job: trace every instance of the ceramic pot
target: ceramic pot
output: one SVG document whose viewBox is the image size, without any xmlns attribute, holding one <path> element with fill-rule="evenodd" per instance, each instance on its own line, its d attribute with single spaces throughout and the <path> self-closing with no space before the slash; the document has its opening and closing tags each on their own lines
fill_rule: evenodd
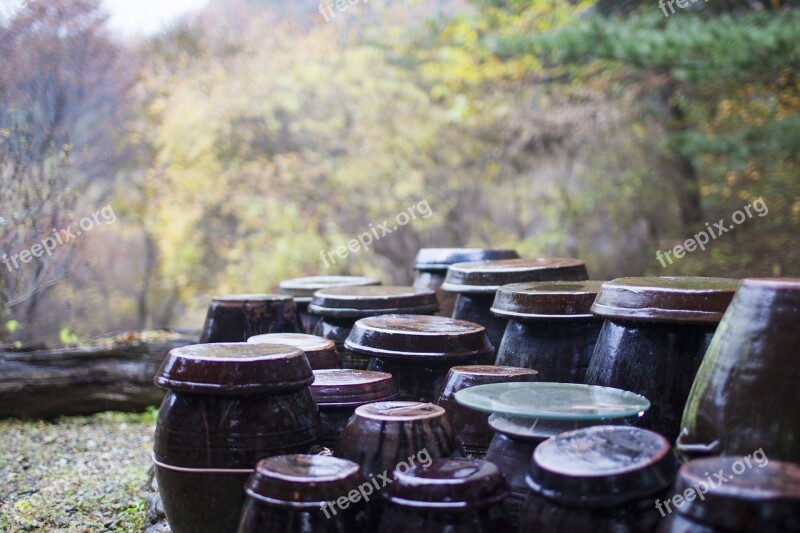
<svg viewBox="0 0 800 533">
<path fill-rule="evenodd" d="M 306 334 L 292 333 L 277 333 L 250 337 L 247 342 L 253 344 L 279 344 L 286 345 L 301 349 L 305 354 L 311 366 L 312 370 L 331 369 L 338 369 L 342 368 L 342 361 L 336 349 L 334 342 L 324 338 Z"/>
<path fill-rule="evenodd" d="M 280 281 L 279 288 L 281 294 L 291 295 L 296 303 L 303 333 L 312 334 L 321 318 L 319 315 L 314 315 L 307 310 L 314 293 L 318 290 L 342 286 L 368 286 L 381 285 L 380 281 L 366 277 L 356 276 L 312 276 Z"/>
<path fill-rule="evenodd" d="M 243 294 L 239 295 L 217 296 L 212 299 L 201 335 L 200 343 L 244 342 L 250 337 L 263 334 L 286 332 L 290 333 L 299 332 L 301 328 L 295 303 L 290 296 L 271 294 Z"/>
</svg>

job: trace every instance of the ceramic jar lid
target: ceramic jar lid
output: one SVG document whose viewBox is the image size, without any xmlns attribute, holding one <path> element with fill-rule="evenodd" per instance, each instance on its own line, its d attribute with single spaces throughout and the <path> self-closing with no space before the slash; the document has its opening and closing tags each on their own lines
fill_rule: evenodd
<svg viewBox="0 0 800 533">
<path fill-rule="evenodd" d="M 185 346 L 173 349 L 168 353 L 155 377 L 154 382 L 159 387 L 175 391 L 201 393 L 236 394 L 276 393 L 295 390 L 308 386 L 314 379 L 308 360 L 302 350 L 290 346 L 263 344 L 235 343 L 212 343 Z"/>
<path fill-rule="evenodd" d="M 677 467 L 677 460 L 668 441 L 658 433 L 630 426 L 594 426 L 559 434 L 539 444 L 535 449 L 526 478 L 526 483 L 533 492 L 562 504 L 583 507 L 596 507 L 617 505 L 631 501 L 645 499 L 666 488 L 672 483 Z"/>
<path fill-rule="evenodd" d="M 512 259 L 519 258 L 518 254 L 515 250 L 495 248 L 423 248 L 419 250 L 415 260 L 415 268 L 418 270 L 439 270 L 446 271 L 450 265 L 463 262 L 472 262 L 490 260 Z"/>
<path fill-rule="evenodd" d="M 697 496 L 702 491 L 703 498 L 684 499 L 683 504 L 674 507 L 678 513 L 715 528 L 733 531 L 740 531 L 743 524 L 749 524 L 748 531 L 790 531 L 791 527 L 800 528 L 800 465 L 770 459 L 756 452 L 746 458 L 731 456 L 696 459 L 683 464 L 679 470 L 674 487 L 670 494 L 684 495 L 691 488 Z M 726 481 L 719 479 L 720 474 Z"/>
<path fill-rule="evenodd" d="M 617 279 L 604 283 L 592 307 L 592 312 L 600 317 L 630 320 L 699 323 L 719 323 L 741 282 L 735 279 L 703 277 L 633 277 Z"/>
<path fill-rule="evenodd" d="M 513 259 L 462 263 L 458 263 L 450 266 L 442 289 L 449 292 L 470 293 L 494 293 L 500 286 L 515 283 L 539 281 L 574 280 L 587 280 L 588 276 L 584 262 L 580 260 L 569 258 L 539 258 L 535 259 Z"/>
<path fill-rule="evenodd" d="M 383 315 L 357 320 L 345 344 L 346 348 L 355 352 L 388 359 L 425 360 L 454 360 L 472 358 L 488 354 L 493 351 L 483 326 L 475 323 L 438 316 L 406 315 Z"/>
<path fill-rule="evenodd" d="M 283 294 L 233 294 L 212 297 L 212 304 L 219 306 L 225 306 L 238 307 L 249 304 L 258 305 L 267 302 L 290 302 L 294 300 L 290 296 Z"/>
<path fill-rule="evenodd" d="M 481 509 L 501 502 L 508 494 L 508 486 L 495 464 L 483 460 L 455 458 L 431 459 L 429 466 L 418 465 L 403 472 L 395 470 L 395 481 L 384 489 L 386 499 L 395 505 L 433 511 L 440 510 L 445 511 Z"/>
<path fill-rule="evenodd" d="M 322 504 L 336 500 L 357 488 L 363 480 L 358 465 L 348 460 L 331 456 L 313 455 L 280 455 L 260 460 L 247 482 L 245 489 L 248 496 L 270 504 L 298 508 L 319 508 Z"/>
<path fill-rule="evenodd" d="M 551 281 L 547 282 L 516 283 L 502 286 L 497 290 L 491 311 L 496 315 L 514 319 L 585 318 L 592 318 L 591 307 L 603 283 L 602 281 Z"/>
<path fill-rule="evenodd" d="M 448 379 L 457 380 L 462 381 L 471 385 L 477 383 L 486 384 L 490 383 L 516 381 L 531 381 L 536 379 L 537 371 L 528 368 L 488 365 L 464 365 L 460 366 L 455 366 L 449 369 Z"/>
<path fill-rule="evenodd" d="M 309 306 L 309 311 L 322 316 L 335 318 L 340 317 L 360 318 L 379 314 L 396 313 L 435 313 L 439 308 L 435 291 L 402 286 L 358 286 L 354 287 L 339 287 L 319 290 L 315 293 Z"/>
<path fill-rule="evenodd" d="M 311 387 L 312 395 L 319 406 L 334 407 L 357 406 L 372 402 L 390 400 L 398 395 L 398 389 L 391 374 L 364 370 L 340 369 L 314 370 L 315 380 Z"/>
<path fill-rule="evenodd" d="M 250 337 L 247 342 L 253 344 L 280 344 L 301 349 L 306 355 L 313 369 L 341 368 L 342 363 L 333 341 L 320 337 L 312 335 L 295 333 L 275 333 Z"/>
<path fill-rule="evenodd" d="M 385 422 L 412 422 L 426 419 L 439 418 L 445 416 L 445 410 L 441 407 L 430 403 L 407 401 L 384 401 L 366 404 L 356 408 L 354 415 L 367 419 Z"/>
<path fill-rule="evenodd" d="M 314 294 L 317 290 L 343 286 L 374 286 L 381 285 L 380 281 L 368 277 L 356 276 L 313 276 L 290 279 L 280 282 L 279 287 L 281 293 L 291 295 L 296 301 L 305 302 L 310 302 Z"/>
</svg>

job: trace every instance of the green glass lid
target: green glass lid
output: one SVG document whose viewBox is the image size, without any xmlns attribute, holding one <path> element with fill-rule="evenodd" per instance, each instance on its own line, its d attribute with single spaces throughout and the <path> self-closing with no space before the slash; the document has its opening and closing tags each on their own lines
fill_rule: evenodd
<svg viewBox="0 0 800 533">
<path fill-rule="evenodd" d="M 650 403 L 645 397 L 631 392 L 613 388 L 580 384 L 543 382 L 516 382 L 481 385 L 464 389 L 455 393 L 456 401 L 465 406 L 479 411 L 550 420 L 600 420 L 633 417 L 649 409 Z"/>
</svg>

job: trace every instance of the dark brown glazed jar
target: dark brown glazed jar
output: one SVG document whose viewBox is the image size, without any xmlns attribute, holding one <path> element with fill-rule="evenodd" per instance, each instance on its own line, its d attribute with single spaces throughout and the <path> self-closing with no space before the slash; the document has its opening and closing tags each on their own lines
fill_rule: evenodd
<svg viewBox="0 0 800 533">
<path fill-rule="evenodd" d="M 676 445 L 680 453 L 692 457 L 712 454 L 737 455 L 746 454 L 761 448 L 773 459 L 800 463 L 800 404 L 797 400 L 800 371 L 796 355 L 800 339 L 800 279 L 746 279 L 742 284 L 721 323 L 696 376 L 683 415 L 682 432 Z"/>
<path fill-rule="evenodd" d="M 768 459 L 761 449 L 745 457 L 723 457 L 692 460 L 681 466 L 675 483 L 666 500 L 656 502 L 656 507 L 664 518 L 659 525 L 657 533 L 725 533 L 730 532 L 765 533 L 770 532 L 781 533 L 800 532 L 800 465 Z M 720 474 L 726 480 L 722 482 L 716 474 Z"/>
<path fill-rule="evenodd" d="M 386 502 L 380 525 L 381 533 L 404 533 L 410 531 L 433 533 L 499 533 L 511 530 L 511 525 L 503 514 L 501 503 L 508 493 L 506 483 L 496 466 L 490 462 L 474 459 L 451 458 L 432 460 L 428 463 L 405 470 L 395 469 L 394 482 L 385 489 L 383 495 Z"/>
<path fill-rule="evenodd" d="M 280 293 L 292 296 L 297 306 L 298 313 L 304 333 L 313 334 L 321 316 L 308 313 L 308 307 L 314 294 L 317 290 L 343 286 L 370 286 L 381 285 L 380 281 L 371 278 L 358 276 L 312 276 L 281 281 L 279 287 Z"/>
<path fill-rule="evenodd" d="M 444 408 L 449 420 L 459 439 L 468 457 L 481 459 L 485 456 L 494 435 L 493 431 L 488 422 L 489 414 L 470 409 L 458 403 L 455 398 L 455 393 L 463 389 L 474 386 L 493 383 L 533 381 L 537 379 L 537 371 L 526 368 L 506 367 L 482 365 L 452 366 L 436 396 L 436 404 Z"/>
<path fill-rule="evenodd" d="M 509 320 L 497 352 L 496 364 L 537 369 L 543 381 L 569 383 L 584 383 L 586 371 L 590 362 L 603 321 L 591 313 L 591 307 L 602 284 L 600 281 L 555 281 L 512 284 L 503 286 L 498 289 L 491 309 L 492 313 Z"/>
<path fill-rule="evenodd" d="M 362 318 L 390 314 L 404 313 L 430 315 L 436 312 L 439 308 L 435 292 L 430 290 L 398 286 L 366 286 L 364 287 L 341 287 L 316 291 L 309 308 L 310 312 L 324 317 L 316 327 L 315 334 L 334 341 L 341 356 L 345 368 L 366 369 L 370 358 L 352 352 L 343 346 L 355 322 Z"/>
<path fill-rule="evenodd" d="M 652 278 L 622 278 L 604 283 L 592 308 L 595 314 L 605 319 L 586 377 L 586 383 L 620 388 L 640 394 L 648 398 L 652 405 L 650 411 L 636 423 L 663 434 L 672 442 L 678 437 L 681 417 L 693 380 L 718 324 L 739 285 L 739 280 L 716 278 L 676 277 L 656 277 Z"/>
<path fill-rule="evenodd" d="M 398 389 L 391 375 L 387 373 L 348 369 L 324 370 L 314 371 L 315 380 L 311 387 L 311 392 L 318 406 L 322 425 L 322 445 L 334 450 L 337 441 L 358 406 L 373 402 L 394 400 L 397 396 Z"/>
<path fill-rule="evenodd" d="M 674 477 L 678 462 L 666 439 L 657 433 L 639 428 L 623 426 L 596 426 L 559 434 L 538 445 L 533 454 L 526 481 L 531 491 L 524 504 L 520 518 L 520 533 L 553 533 L 590 531 L 600 533 L 651 533 L 661 518 L 654 505 L 656 498 L 663 498 Z"/>
<path fill-rule="evenodd" d="M 417 273 L 413 286 L 417 288 L 428 289 L 436 291 L 438 300 L 441 308 L 437 315 L 451 317 L 455 306 L 456 294 L 443 291 L 441 287 L 444 282 L 449 266 L 456 263 L 520 258 L 515 250 L 492 248 L 424 248 L 419 250 L 415 260 L 415 268 Z"/>
<path fill-rule="evenodd" d="M 490 342 L 495 348 L 499 347 L 507 322 L 506 318 L 493 315 L 490 311 L 498 287 L 509 284 L 538 281 L 580 281 L 588 279 L 585 263 L 577 259 L 561 258 L 539 258 L 537 259 L 519 259 L 458 263 L 449 267 L 446 279 L 441 288 L 445 291 L 458 294 L 453 314 L 453 318 L 476 322 L 486 327 Z"/>
<path fill-rule="evenodd" d="M 329 369 L 338 369 L 342 368 L 342 362 L 337 350 L 334 342 L 324 338 L 312 335 L 296 333 L 277 333 L 250 337 L 247 342 L 253 344 L 280 344 L 290 346 L 301 349 L 305 354 L 309 361 L 310 365 L 313 370 Z"/>
<path fill-rule="evenodd" d="M 156 385 L 168 390 L 160 408 L 154 438 L 154 459 L 159 490 L 170 526 L 174 532 L 229 532 L 235 530 L 244 497 L 243 485 L 259 459 L 279 454 L 307 452 L 318 440 L 320 432 L 319 416 L 309 388 L 313 375 L 307 359 L 301 350 L 287 346 L 230 343 L 192 345 L 170 350 L 154 380 Z"/>
<path fill-rule="evenodd" d="M 249 337 L 264 334 L 285 332 L 292 333 L 301 331 L 295 303 L 290 296 L 274 294 L 240 294 L 214 297 L 209 307 L 199 343 L 213 343 L 246 342 Z"/>
<path fill-rule="evenodd" d="M 366 495 L 366 500 L 360 496 L 359 487 L 366 487 L 358 465 L 350 461 L 330 456 L 314 455 L 282 455 L 261 460 L 247 482 L 245 491 L 247 496 L 237 533 L 343 533 L 374 530 L 375 525 L 369 503 L 371 493 Z M 349 501 L 348 496 L 353 491 L 359 495 L 356 502 Z"/>
<path fill-rule="evenodd" d="M 492 349 L 483 327 L 477 324 L 445 317 L 416 315 L 385 315 L 362 319 L 356 322 L 345 344 L 346 348 L 352 352 L 373 358 L 369 364 L 369 370 L 391 373 L 399 390 L 398 400 L 433 402 L 436 398 L 436 393 L 442 385 L 450 368 L 454 366 L 487 363 L 491 357 Z"/>
</svg>

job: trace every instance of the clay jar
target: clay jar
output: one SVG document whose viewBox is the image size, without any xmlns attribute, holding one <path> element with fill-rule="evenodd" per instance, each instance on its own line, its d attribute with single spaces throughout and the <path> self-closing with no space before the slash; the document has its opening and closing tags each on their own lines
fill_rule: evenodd
<svg viewBox="0 0 800 533">
<path fill-rule="evenodd" d="M 305 354 L 313 370 L 324 369 L 335 369 L 342 368 L 342 362 L 333 341 L 312 335 L 296 333 L 277 333 L 250 337 L 247 342 L 253 344 L 279 344 L 286 345 L 301 349 Z"/>
<path fill-rule="evenodd" d="M 493 351 L 483 327 L 477 324 L 438 316 L 406 315 L 385 315 L 358 320 L 354 326 L 345 344 L 346 348 L 355 353 L 373 357 L 369 365 L 370 370 L 392 373 L 399 390 L 398 399 L 428 402 L 433 402 L 449 370 L 452 366 L 486 363 Z"/>
<path fill-rule="evenodd" d="M 318 290 L 342 286 L 370 286 L 381 285 L 380 281 L 366 277 L 356 276 L 312 276 L 280 281 L 279 288 L 281 294 L 291 295 L 295 301 L 302 326 L 302 331 L 309 334 L 313 333 L 317 324 L 320 320 L 320 316 L 309 313 L 308 308 L 314 293 Z"/>
<path fill-rule="evenodd" d="M 388 401 L 396 398 L 398 391 L 391 374 L 380 372 L 374 372 L 363 370 L 342 369 L 340 370 L 323 370 L 315 371 L 315 380 L 311 387 L 311 391 L 319 409 L 322 426 L 322 444 L 329 448 L 334 449 L 337 441 L 357 407 L 371 402 Z"/>
<path fill-rule="evenodd" d="M 294 333 L 300 331 L 300 327 L 295 303 L 290 296 L 271 294 L 244 294 L 214 297 L 209 307 L 200 340 L 201 343 L 245 342 L 249 338 L 257 335 L 282 332 Z"/>
<path fill-rule="evenodd" d="M 499 533 L 511 530 L 511 525 L 503 515 L 501 503 L 508 493 L 505 481 L 495 465 L 485 461 L 473 459 L 450 458 L 433 460 L 427 465 L 419 465 L 406 471 L 394 470 L 395 481 L 383 491 L 386 504 L 380 525 L 381 533 L 404 533 L 408 531 L 452 533 Z"/>
<path fill-rule="evenodd" d="M 797 393 L 800 371 L 795 356 L 800 339 L 800 279 L 746 279 L 735 296 L 713 339 L 693 385 L 683 415 L 682 430 L 677 447 L 680 453 L 693 457 L 710 454 L 741 455 L 762 448 L 770 458 L 800 463 L 800 404 Z"/>
<path fill-rule="evenodd" d="M 352 491 L 356 491 L 363 481 L 358 465 L 350 461 L 329 456 L 311 455 L 283 455 L 264 459 L 258 463 L 246 486 L 247 498 L 237 533 L 262 533 L 266 532 L 297 533 L 341 533 L 353 531 L 371 531 L 374 527 L 371 510 L 365 501 L 349 502 L 346 496 Z M 337 507 L 336 500 L 343 500 L 347 507 Z"/>
<path fill-rule="evenodd" d="M 591 314 L 591 307 L 602 284 L 598 281 L 556 281 L 512 284 L 499 287 L 491 311 L 497 316 L 509 319 L 497 353 L 496 364 L 536 369 L 544 381 L 568 383 L 583 383 L 603 321 Z"/>
<path fill-rule="evenodd" d="M 244 483 L 259 459 L 278 454 L 305 452 L 318 440 L 320 429 L 319 416 L 308 386 L 314 377 L 304 352 L 288 346 L 231 343 L 192 345 L 170 350 L 154 380 L 156 385 L 168 390 L 160 409 L 155 430 L 154 459 L 159 490 L 170 526 L 174 532 L 228 532 L 235 530 L 244 497 Z"/>
<path fill-rule="evenodd" d="M 485 456 L 494 435 L 493 431 L 488 422 L 489 415 L 460 405 L 455 398 L 455 393 L 463 389 L 474 386 L 492 383 L 533 381 L 537 379 L 537 372 L 533 369 L 480 365 L 457 366 L 450 369 L 437 395 L 436 404 L 444 408 L 451 424 L 456 432 L 466 454 L 470 457 L 481 459 Z"/>
<path fill-rule="evenodd" d="M 647 415 L 637 421 L 641 426 L 662 433 L 672 442 L 677 438 L 680 427 L 680 418 L 694 378 L 718 323 L 739 285 L 739 281 L 719 278 L 670 277 L 652 278 L 622 278 L 604 283 L 592 308 L 595 314 L 605 319 L 586 377 L 586 383 L 620 388 L 644 395 L 653 404 Z"/>
<path fill-rule="evenodd" d="M 677 460 L 664 437 L 648 430 L 623 426 L 597 426 L 562 433 L 538 445 L 533 455 L 526 480 L 531 492 L 526 499 L 520 518 L 520 533 L 578 531 L 648 533 L 653 531 L 661 517 L 654 507 L 654 500 L 664 497 L 677 469 Z"/>
<path fill-rule="evenodd" d="M 453 314 L 453 318 L 476 322 L 486 327 L 489 339 L 495 349 L 499 346 L 507 323 L 506 318 L 494 315 L 490 312 L 496 291 L 500 286 L 515 283 L 539 281 L 555 281 L 559 280 L 580 281 L 589 279 L 584 263 L 577 259 L 555 258 L 540 258 L 538 259 L 514 259 L 476 262 L 458 263 L 449 267 L 446 279 L 441 288 L 445 291 L 458 294 Z"/>
<path fill-rule="evenodd" d="M 434 291 L 410 287 L 392 286 L 366 286 L 364 287 L 342 287 L 320 290 L 315 294 L 309 307 L 310 312 L 324 317 L 315 328 L 315 334 L 334 341 L 341 356 L 345 368 L 366 369 L 370 358 L 352 352 L 343 345 L 356 321 L 362 318 L 387 314 L 405 313 L 429 315 L 435 313 L 439 308 Z"/>
<path fill-rule="evenodd" d="M 441 308 L 437 315 L 451 317 L 455 306 L 456 294 L 443 291 L 441 287 L 445 279 L 449 266 L 456 263 L 519 258 L 518 254 L 515 250 L 491 248 L 424 248 L 419 250 L 415 260 L 415 268 L 417 273 L 413 286 L 417 288 L 435 290 Z"/>
<path fill-rule="evenodd" d="M 657 507 L 664 518 L 659 525 L 657 533 L 795 532 L 800 532 L 800 465 L 774 460 L 757 452 L 745 457 L 723 457 L 692 460 L 681 466 L 675 484 L 668 497 L 678 495 L 682 499 L 658 502 Z M 721 471 L 727 480 L 723 484 L 714 474 Z"/>
</svg>

